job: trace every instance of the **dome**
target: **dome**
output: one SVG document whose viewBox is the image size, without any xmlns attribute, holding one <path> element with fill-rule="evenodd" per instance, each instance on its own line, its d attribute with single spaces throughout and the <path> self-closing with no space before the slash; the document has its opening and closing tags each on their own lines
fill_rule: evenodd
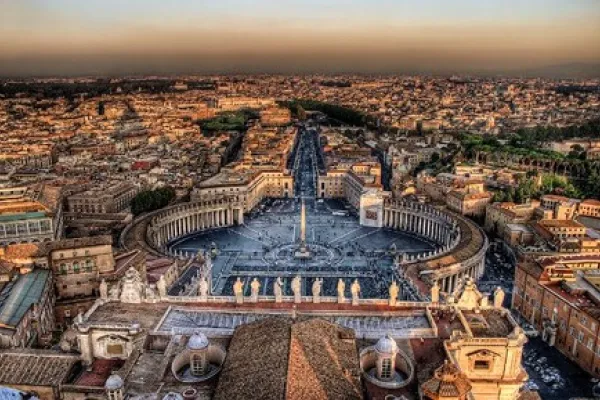
<svg viewBox="0 0 600 400">
<path fill-rule="evenodd" d="M 162 400 L 184 400 L 184 398 L 181 394 L 174 392 L 169 392 L 163 396 Z"/>
<path fill-rule="evenodd" d="M 106 380 L 104 387 L 108 390 L 118 390 L 123 388 L 124 383 L 122 378 L 118 375 L 114 373 Z"/>
<path fill-rule="evenodd" d="M 194 333 L 190 338 L 187 344 L 187 348 L 191 350 L 201 350 L 206 348 L 210 345 L 209 344 L 208 338 L 204 334 L 200 333 Z"/>
<path fill-rule="evenodd" d="M 434 372 L 434 374 L 432 378 L 422 384 L 421 388 L 425 395 L 431 398 L 447 397 L 450 395 L 457 398 L 466 398 L 466 395 L 470 392 L 472 387 L 470 381 L 463 372 L 462 374 L 458 368 L 446 360 L 444 364 Z"/>
<path fill-rule="evenodd" d="M 396 353 L 398 348 L 396 343 L 394 339 L 388 334 L 386 336 L 378 340 L 378 341 L 375 346 L 376 351 L 380 353 L 389 354 L 394 354 Z"/>
</svg>

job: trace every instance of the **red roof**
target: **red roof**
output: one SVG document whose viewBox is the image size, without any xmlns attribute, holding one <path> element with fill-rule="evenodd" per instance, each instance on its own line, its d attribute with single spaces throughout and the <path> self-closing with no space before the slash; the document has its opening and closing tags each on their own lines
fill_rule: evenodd
<svg viewBox="0 0 600 400">
<path fill-rule="evenodd" d="M 124 364 L 124 360 L 112 360 L 96 359 L 91 365 L 89 370 L 84 370 L 75 382 L 75 384 L 81 386 L 102 387 L 112 372 L 117 370 Z"/>
</svg>

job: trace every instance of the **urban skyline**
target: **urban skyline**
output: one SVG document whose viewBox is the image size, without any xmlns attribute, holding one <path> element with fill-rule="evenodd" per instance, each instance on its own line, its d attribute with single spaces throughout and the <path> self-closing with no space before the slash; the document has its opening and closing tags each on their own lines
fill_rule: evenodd
<svg viewBox="0 0 600 400">
<path fill-rule="evenodd" d="M 252 0 L 103 0 L 0 0 L 0 400 L 600 400 L 600 2 L 596 0 L 456 0 L 290 1 Z"/>
</svg>

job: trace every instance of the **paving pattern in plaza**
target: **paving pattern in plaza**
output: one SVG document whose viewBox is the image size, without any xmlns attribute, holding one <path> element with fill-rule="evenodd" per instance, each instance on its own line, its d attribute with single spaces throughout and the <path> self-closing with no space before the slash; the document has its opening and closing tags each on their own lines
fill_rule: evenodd
<svg viewBox="0 0 600 400">
<path fill-rule="evenodd" d="M 291 295 L 290 283 L 293 276 L 300 275 L 303 279 L 303 293 L 310 296 L 312 282 L 318 277 L 323 278 L 323 295 L 335 296 L 338 277 L 344 279 L 348 297 L 352 279 L 358 278 L 362 289 L 362 296 L 367 298 L 386 297 L 389 284 L 394 276 L 393 267 L 394 255 L 401 252 L 412 253 L 426 252 L 435 249 L 433 244 L 405 233 L 384 229 L 361 227 L 356 216 L 349 212 L 344 203 L 330 200 L 324 201 L 306 200 L 307 212 L 307 241 L 313 257 L 308 260 L 295 259 L 294 254 L 299 240 L 300 224 L 300 199 L 278 199 L 265 202 L 240 226 L 207 231 L 186 237 L 174 244 L 172 248 L 195 255 L 199 251 L 216 249 L 218 254 L 213 261 L 213 285 L 215 294 L 231 295 L 233 282 L 240 276 L 246 283 L 245 288 L 248 295 L 250 290 L 249 283 L 256 276 L 261 282 L 261 293 L 267 295 L 273 294 L 273 282 L 280 275 L 284 282 L 284 294 Z"/>
<path fill-rule="evenodd" d="M 256 277 L 261 283 L 261 295 L 272 295 L 274 283 L 277 277 L 282 277 L 284 285 L 284 295 L 291 295 L 291 280 L 297 275 L 301 275 L 303 295 L 310 295 L 313 282 L 317 278 L 323 279 L 321 295 L 336 296 L 338 278 L 345 279 L 346 293 L 350 298 L 350 286 L 353 279 L 358 279 L 361 286 L 361 296 L 367 298 L 384 298 L 388 296 L 388 286 L 394 278 L 399 280 L 393 268 L 395 256 L 402 252 L 412 254 L 435 250 L 435 244 L 402 232 L 360 226 L 357 217 L 346 203 L 334 200 L 319 200 L 315 199 L 318 170 L 325 166 L 319 147 L 317 132 L 311 128 L 302 132 L 290 162 L 295 183 L 295 199 L 270 199 L 256 207 L 241 226 L 207 231 L 185 237 L 170 245 L 171 249 L 191 255 L 196 254 L 199 250 L 210 251 L 215 249 L 217 254 L 213 262 L 213 294 L 231 295 L 234 281 L 239 277 L 244 281 L 245 294 L 250 295 L 250 281 Z M 294 257 L 300 241 L 300 216 L 302 198 L 306 202 L 307 216 L 306 240 L 311 254 L 311 258 L 301 259 Z"/>
</svg>

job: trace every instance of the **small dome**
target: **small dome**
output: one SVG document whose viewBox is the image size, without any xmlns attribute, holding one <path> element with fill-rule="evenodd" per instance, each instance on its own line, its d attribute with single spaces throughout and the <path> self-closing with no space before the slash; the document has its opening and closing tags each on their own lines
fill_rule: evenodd
<svg viewBox="0 0 600 400">
<path fill-rule="evenodd" d="M 163 396 L 162 400 L 184 400 L 184 398 L 181 394 L 174 392 L 169 392 Z"/>
<path fill-rule="evenodd" d="M 204 334 L 200 333 L 194 333 L 190 338 L 187 344 L 187 348 L 191 350 L 201 350 L 206 348 L 210 345 L 209 344 L 208 338 Z"/>
<path fill-rule="evenodd" d="M 108 390 L 118 390 L 123 388 L 124 383 L 122 378 L 118 375 L 114 373 L 106 380 L 104 387 Z"/>
<path fill-rule="evenodd" d="M 398 348 L 396 343 L 394 339 L 388 334 L 386 334 L 386 336 L 382 338 L 376 343 L 375 348 L 377 352 L 387 354 L 394 354 L 397 352 Z"/>
</svg>

